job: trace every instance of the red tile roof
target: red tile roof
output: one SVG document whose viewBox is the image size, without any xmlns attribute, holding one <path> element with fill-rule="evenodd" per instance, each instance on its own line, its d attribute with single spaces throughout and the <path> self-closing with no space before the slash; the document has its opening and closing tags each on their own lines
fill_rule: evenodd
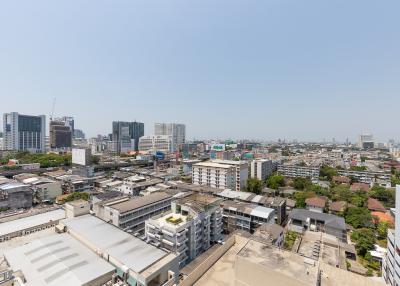
<svg viewBox="0 0 400 286">
<path fill-rule="evenodd" d="M 350 178 L 343 176 L 333 176 L 332 180 L 334 180 L 332 181 L 336 183 L 349 184 L 351 182 Z"/>
<path fill-rule="evenodd" d="M 368 209 L 371 211 L 386 212 L 386 210 L 382 203 L 377 200 L 373 198 L 369 198 L 368 201 Z"/>
<path fill-rule="evenodd" d="M 305 202 L 307 206 L 311 206 L 315 207 L 324 208 L 326 204 L 326 198 L 324 197 L 312 197 L 314 198 L 309 198 L 305 200 Z"/>
<path fill-rule="evenodd" d="M 395 222 L 394 218 L 389 214 L 388 213 L 376 212 L 372 212 L 371 215 L 377 217 L 378 217 L 379 221 L 382 222 L 388 222 L 392 224 L 396 223 Z"/>
<path fill-rule="evenodd" d="M 370 187 L 368 184 L 362 183 L 353 183 L 350 188 L 351 191 L 357 191 L 361 190 L 367 192 L 369 191 Z"/>
<path fill-rule="evenodd" d="M 346 207 L 347 203 L 344 201 L 338 201 L 336 202 L 332 202 L 330 205 L 330 210 L 334 212 L 339 212 L 344 211 L 344 210 Z"/>
</svg>

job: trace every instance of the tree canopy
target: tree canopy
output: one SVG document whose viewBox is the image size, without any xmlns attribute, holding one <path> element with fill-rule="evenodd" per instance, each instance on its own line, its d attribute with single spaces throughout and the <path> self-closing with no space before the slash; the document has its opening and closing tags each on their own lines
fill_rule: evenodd
<svg viewBox="0 0 400 286">
<path fill-rule="evenodd" d="M 346 223 L 351 225 L 352 226 L 357 229 L 360 228 L 370 228 L 374 227 L 373 220 L 371 214 L 368 209 L 361 207 L 354 207 L 352 208 L 348 208 L 345 213 L 344 215 Z"/>
<path fill-rule="evenodd" d="M 374 244 L 376 243 L 376 239 L 374 233 L 371 229 L 363 228 L 353 232 L 351 236 L 352 241 L 355 242 L 355 246 L 358 254 L 364 257 L 370 250 L 374 249 Z"/>
<path fill-rule="evenodd" d="M 326 165 L 323 165 L 320 169 L 320 175 L 321 179 L 327 180 L 331 181 L 333 177 L 338 175 L 338 171 L 336 169 Z"/>
<path fill-rule="evenodd" d="M 262 190 L 263 185 L 262 181 L 256 178 L 250 178 L 247 180 L 247 184 L 246 191 L 249 192 L 256 194 L 260 194 Z"/>
<path fill-rule="evenodd" d="M 312 185 L 311 179 L 298 177 L 293 179 L 293 184 L 292 184 L 295 189 L 300 190 L 304 190 Z"/>
<path fill-rule="evenodd" d="M 278 174 L 273 174 L 275 175 L 270 176 L 267 181 L 267 186 L 268 188 L 277 189 L 280 187 L 286 186 L 285 185 L 285 180 L 283 176 Z"/>
</svg>

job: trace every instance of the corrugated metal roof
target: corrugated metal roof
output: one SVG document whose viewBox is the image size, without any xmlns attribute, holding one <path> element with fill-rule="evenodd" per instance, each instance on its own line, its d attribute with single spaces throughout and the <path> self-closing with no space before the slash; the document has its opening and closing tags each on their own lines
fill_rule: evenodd
<svg viewBox="0 0 400 286">
<path fill-rule="evenodd" d="M 82 216 L 64 220 L 61 223 L 67 226 L 70 231 L 76 233 L 95 247 L 97 251 L 108 254 L 112 257 L 119 261 L 134 272 L 139 273 L 167 255 L 168 253 L 149 244 L 121 230 L 116 227 L 90 215 Z"/>
<path fill-rule="evenodd" d="M 35 215 L 19 219 L 2 223 L 0 223 L 0 236 L 1 236 L 15 232 L 20 231 L 47 223 L 51 221 L 55 221 L 60 220 L 65 218 L 65 210 L 59 209 L 48 212 Z"/>
<path fill-rule="evenodd" d="M 63 285 L 74 286 L 87 285 L 97 278 L 107 274 L 111 275 L 115 268 L 73 238 L 66 234 L 61 234 L 39 239 L 32 242 L 5 252 L 5 256 L 13 271 L 21 270 L 26 279 L 25 286 L 40 286 L 44 285 L 55 286 Z"/>
</svg>

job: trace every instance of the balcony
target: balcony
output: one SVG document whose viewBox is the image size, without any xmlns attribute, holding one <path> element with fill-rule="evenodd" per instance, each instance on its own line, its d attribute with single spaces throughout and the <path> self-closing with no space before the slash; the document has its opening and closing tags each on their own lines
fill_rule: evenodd
<svg viewBox="0 0 400 286">
<path fill-rule="evenodd" d="M 148 232 L 147 235 L 149 238 L 154 238 L 152 239 L 156 238 L 155 234 Z"/>
<path fill-rule="evenodd" d="M 185 239 L 179 242 L 177 242 L 177 246 L 179 247 L 180 246 L 186 245 L 186 243 L 188 240 L 186 237 Z"/>
<path fill-rule="evenodd" d="M 162 233 L 167 235 L 171 237 L 174 237 L 175 235 L 175 234 L 165 229 L 164 230 L 163 228 Z"/>
<path fill-rule="evenodd" d="M 163 243 L 172 247 L 173 246 L 175 246 L 175 243 L 165 239 L 162 239 L 162 241 Z"/>
</svg>

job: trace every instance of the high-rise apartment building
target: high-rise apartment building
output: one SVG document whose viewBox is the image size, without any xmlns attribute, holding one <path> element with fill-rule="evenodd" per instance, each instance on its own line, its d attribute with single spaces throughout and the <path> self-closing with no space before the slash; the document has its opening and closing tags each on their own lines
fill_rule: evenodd
<svg viewBox="0 0 400 286">
<path fill-rule="evenodd" d="M 229 166 L 233 166 L 235 169 L 235 189 L 233 190 L 240 191 L 246 188 L 249 175 L 249 168 L 248 163 L 247 161 L 243 161 L 223 160 L 214 160 L 211 162 L 214 162 L 220 164 Z"/>
<path fill-rule="evenodd" d="M 144 123 L 136 122 L 125 122 L 117 121 L 112 123 L 112 141 L 116 142 L 116 149 L 117 153 L 125 152 L 130 151 L 138 151 L 139 143 L 139 138 L 144 136 Z"/>
<path fill-rule="evenodd" d="M 50 137 L 50 148 L 54 149 L 71 148 L 72 146 L 72 131 L 70 126 L 66 124 L 67 123 L 62 121 L 56 120 L 52 121 L 50 121 L 49 131 Z"/>
<path fill-rule="evenodd" d="M 233 190 L 238 191 L 245 188 L 247 183 L 248 175 L 248 163 L 244 161 L 216 160 L 211 161 L 198 163 L 193 165 L 192 172 L 192 180 L 193 184 L 198 185 L 202 185 L 216 188 L 225 189 L 229 189 Z"/>
<path fill-rule="evenodd" d="M 387 249 L 387 254 L 386 258 L 382 262 L 382 276 L 388 285 L 395 286 L 400 285 L 400 249 L 400 185 L 396 185 L 396 200 L 395 223 L 395 229 L 389 229 L 388 232 L 387 242 L 388 240 Z"/>
<path fill-rule="evenodd" d="M 35 153 L 44 152 L 45 148 L 45 141 L 46 127 L 45 122 L 46 120 L 44 115 L 37 116 L 25 115 L 18 114 L 16 111 L 11 113 L 7 113 L 3 115 L 3 137 L 4 135 L 3 149 L 8 150 L 27 151 Z"/>
<path fill-rule="evenodd" d="M 236 174 L 235 167 L 211 162 L 201 162 L 193 165 L 192 168 L 192 184 L 197 185 L 205 186 L 222 189 L 227 189 L 236 190 Z"/>
<path fill-rule="evenodd" d="M 256 178 L 262 181 L 265 181 L 268 177 L 272 175 L 272 174 L 277 168 L 277 164 L 272 161 L 272 160 L 261 159 L 259 160 L 253 160 L 251 163 L 251 176 L 252 178 Z"/>
<path fill-rule="evenodd" d="M 375 147 L 375 143 L 374 138 L 372 134 L 361 134 L 360 136 L 359 134 L 358 146 L 359 148 L 364 149 L 372 149 Z"/>
<path fill-rule="evenodd" d="M 155 135 L 172 136 L 172 138 L 174 149 L 173 151 L 177 151 L 180 145 L 184 144 L 186 139 L 186 127 L 184 124 L 170 123 L 155 123 L 155 128 L 154 126 L 155 134 Z"/>
</svg>

